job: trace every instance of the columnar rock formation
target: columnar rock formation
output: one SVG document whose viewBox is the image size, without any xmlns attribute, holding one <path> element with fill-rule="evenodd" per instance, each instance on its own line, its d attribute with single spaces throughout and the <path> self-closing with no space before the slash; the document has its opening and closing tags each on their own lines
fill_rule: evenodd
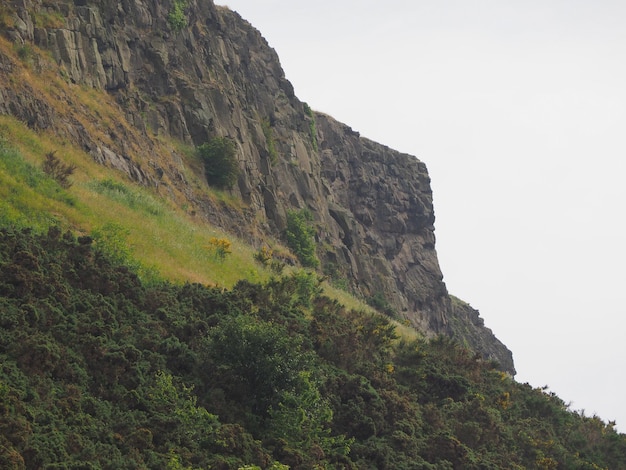
<svg viewBox="0 0 626 470">
<path fill-rule="evenodd" d="M 314 215 L 321 268 L 348 279 L 351 290 L 365 297 L 383 295 L 401 318 L 429 334 L 448 334 L 457 337 L 487 357 L 499 361 L 504 370 L 514 372 L 511 353 L 481 322 L 475 310 L 450 300 L 435 252 L 434 215 L 429 176 L 424 162 L 367 139 L 327 115 L 313 112 L 296 97 L 275 52 L 257 31 L 237 14 L 208 0 L 188 0 L 185 9 L 186 26 L 177 30 L 167 18 L 175 4 L 169 0 L 82 0 L 78 1 L 9 0 L 4 8 L 5 36 L 19 44 L 32 44 L 49 51 L 68 81 L 110 93 L 124 111 L 126 122 L 109 130 L 110 140 L 96 139 L 70 112 L 62 113 L 47 104 L 45 96 L 29 91 L 26 85 L 10 84 L 11 67 L 18 66 L 7 57 L 0 57 L 0 112 L 17 116 L 35 128 L 47 128 L 77 142 L 99 162 L 117 168 L 144 185 L 155 185 L 165 175 L 184 192 L 201 216 L 255 242 L 258 233 L 281 237 L 285 227 L 287 210 L 306 208 Z M 143 166 L 133 155 L 150 153 L 155 136 L 168 136 L 196 146 L 216 136 L 231 136 L 237 143 L 241 175 L 234 191 L 244 202 L 247 210 L 238 213 L 198 197 L 183 175 L 184 158 L 151 154 Z"/>
</svg>

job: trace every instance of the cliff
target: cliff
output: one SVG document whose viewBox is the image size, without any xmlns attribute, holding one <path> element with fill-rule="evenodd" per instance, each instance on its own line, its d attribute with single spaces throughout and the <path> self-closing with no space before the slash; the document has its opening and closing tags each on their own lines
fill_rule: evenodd
<svg viewBox="0 0 626 470">
<path fill-rule="evenodd" d="M 204 0 L 174 1 L 140 0 L 110 1 L 10 0 L 0 7 L 0 24 L 4 37 L 23 50 L 33 47 L 49 53 L 50 60 L 44 55 L 33 55 L 30 72 L 62 74 L 68 86 L 43 92 L 11 78 L 22 64 L 6 54 L 0 54 L 0 113 L 14 115 L 34 129 L 52 132 L 83 148 L 98 162 L 124 172 L 134 180 L 193 206 L 198 216 L 258 245 L 267 237 L 283 237 L 288 210 L 307 208 L 315 219 L 317 249 L 323 271 L 331 277 L 347 279 L 351 291 L 365 298 L 383 297 L 399 318 L 430 335 L 447 333 L 514 373 L 512 353 L 484 326 L 476 311 L 450 299 L 439 267 L 435 247 L 433 203 L 428 172 L 423 162 L 360 136 L 348 126 L 324 114 L 314 112 L 296 97 L 275 53 L 258 31 L 234 12 Z M 165 136 L 196 146 L 216 136 L 229 136 L 237 142 L 240 175 L 233 194 L 244 202 L 244 210 L 236 211 L 207 197 L 187 180 L 184 154 L 157 152 L 154 141 Z M 70 91 L 76 86 L 104 91 L 116 101 L 124 117 L 121 121 L 104 120 L 80 104 Z"/>
</svg>

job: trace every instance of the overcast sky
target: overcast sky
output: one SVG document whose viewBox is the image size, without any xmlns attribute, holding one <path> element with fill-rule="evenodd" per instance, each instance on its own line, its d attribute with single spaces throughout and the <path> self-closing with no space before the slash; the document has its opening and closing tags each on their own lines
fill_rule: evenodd
<svg viewBox="0 0 626 470">
<path fill-rule="evenodd" d="M 626 301 L 622 300 L 626 282 L 626 4 L 623 0 L 315 0 L 228 0 L 227 5 L 253 24 L 277 52 L 299 99 L 347 124 L 362 135 L 419 158 L 429 167 L 434 195 L 438 255 L 448 290 L 479 310 L 488 327 L 513 351 L 519 381 L 538 387 L 546 385 L 576 410 L 617 422 L 619 431 L 626 432 Z"/>
</svg>

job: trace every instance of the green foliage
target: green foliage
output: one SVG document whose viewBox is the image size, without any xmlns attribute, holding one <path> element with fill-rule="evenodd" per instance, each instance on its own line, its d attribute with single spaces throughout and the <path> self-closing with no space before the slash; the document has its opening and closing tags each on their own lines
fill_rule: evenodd
<svg viewBox="0 0 626 470">
<path fill-rule="evenodd" d="M 164 207 L 162 203 L 158 201 L 144 190 L 133 187 L 129 184 L 124 184 L 116 181 L 110 178 L 106 178 L 98 181 L 94 181 L 89 184 L 89 187 L 98 193 L 106 196 L 113 200 L 118 202 L 131 209 L 142 212 L 147 215 L 156 216 L 161 216 L 164 212 Z"/>
<path fill-rule="evenodd" d="M 267 266 L 270 264 L 273 258 L 273 250 L 265 245 L 263 245 L 259 250 L 253 254 L 253 258 L 262 265 Z"/>
<path fill-rule="evenodd" d="M 29 43 L 20 44 L 16 43 L 14 46 L 15 51 L 19 59 L 23 62 L 27 64 L 33 60 L 34 56 L 34 51 L 32 47 Z"/>
<path fill-rule="evenodd" d="M 324 274 L 329 280 L 332 285 L 336 288 L 349 293 L 349 284 L 348 277 L 341 271 L 336 263 L 330 262 L 324 265 L 323 270 Z"/>
<path fill-rule="evenodd" d="M 290 336 L 283 327 L 266 322 L 246 315 L 225 318 L 209 332 L 207 339 L 207 361 L 214 364 L 219 378 L 221 387 L 229 398 L 244 405 L 254 416 L 267 417 L 270 409 L 277 406 L 279 397 L 282 392 L 294 389 L 299 381 L 299 374 L 307 365 L 307 358 L 301 352 L 300 338 Z"/>
<path fill-rule="evenodd" d="M 211 237 L 209 240 L 208 250 L 212 252 L 215 259 L 219 261 L 224 261 L 224 260 L 228 254 L 232 253 L 231 248 L 231 242 L 224 238 Z"/>
<path fill-rule="evenodd" d="M 93 238 L 96 242 L 96 246 L 116 263 L 125 264 L 129 265 L 133 263 L 132 256 L 132 250 L 128 243 L 128 238 L 130 231 L 121 225 L 114 223 L 107 223 L 99 228 L 94 230 L 92 234 Z"/>
<path fill-rule="evenodd" d="M 286 237 L 288 245 L 292 250 L 303 266 L 308 267 L 315 268 L 319 266 L 319 260 L 316 255 L 314 238 L 315 232 L 312 223 L 313 218 L 311 214 L 308 210 L 304 209 L 299 211 L 288 211 L 287 216 L 287 222 Z"/>
<path fill-rule="evenodd" d="M 168 15 L 168 21 L 172 29 L 177 32 L 181 31 L 185 27 L 187 26 L 187 20 L 184 9 L 187 5 L 187 0 L 174 0 L 170 11 Z"/>
<path fill-rule="evenodd" d="M 556 395 L 517 382 L 448 338 L 400 341 L 386 316 L 350 310 L 321 295 L 320 281 L 314 273 L 302 271 L 260 284 L 240 282 L 231 291 L 194 284 L 175 285 L 163 282 L 147 286 L 121 262 L 125 254 L 94 248 L 91 237 L 77 238 L 54 227 L 45 232 L 0 227 L 0 468 L 43 468 L 298 469 L 331 468 L 357 469 L 514 468 L 622 468 L 626 458 L 626 437 L 598 418 L 572 412 Z M 112 246 L 125 240 L 123 229 L 109 228 Z"/>
<path fill-rule="evenodd" d="M 366 299 L 367 304 L 379 311 L 393 318 L 397 318 L 397 313 L 391 305 L 383 293 L 378 291 L 371 296 Z"/>
<path fill-rule="evenodd" d="M 42 169 L 34 166 L 27 162 L 18 151 L 8 146 L 0 136 L 0 223 L 21 225 L 44 229 L 55 223 L 55 219 L 48 207 L 50 202 L 59 203 L 68 206 L 73 206 L 77 205 L 75 198 L 53 178 L 44 173 Z"/>
<path fill-rule="evenodd" d="M 236 155 L 236 149 L 235 142 L 231 139 L 227 137 L 216 137 L 198 147 L 199 154 L 204 161 L 206 178 L 208 183 L 219 188 L 230 188 L 236 183 L 239 173 L 239 167 Z"/>
<path fill-rule="evenodd" d="M 277 161 L 278 157 L 278 153 L 276 148 L 276 144 L 272 127 L 269 120 L 262 120 L 261 125 L 266 142 L 267 148 L 269 155 L 270 160 L 273 164 Z"/>
<path fill-rule="evenodd" d="M 285 267 L 285 263 L 279 259 L 274 258 L 274 253 L 272 249 L 264 245 L 258 250 L 253 254 L 253 259 L 260 264 L 265 267 L 269 267 L 274 274 L 281 274 Z"/>
</svg>

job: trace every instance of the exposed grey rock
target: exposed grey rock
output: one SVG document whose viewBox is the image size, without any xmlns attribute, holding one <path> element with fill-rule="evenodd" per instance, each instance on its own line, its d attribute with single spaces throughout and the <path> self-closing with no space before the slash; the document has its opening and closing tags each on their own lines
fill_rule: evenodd
<svg viewBox="0 0 626 470">
<path fill-rule="evenodd" d="M 185 193 L 204 218 L 254 242 L 251 232 L 282 237 L 288 210 L 306 208 L 314 215 L 321 266 L 349 281 L 351 290 L 365 298 L 382 293 L 401 318 L 429 334 L 452 334 L 486 356 L 498 360 L 504 369 L 513 370 L 511 353 L 477 320 L 478 316 L 450 301 L 435 252 L 434 217 L 430 180 L 425 164 L 413 156 L 403 154 L 371 141 L 331 117 L 318 113 L 313 116 L 317 135 L 311 136 L 311 117 L 285 77 L 276 54 L 257 30 L 235 13 L 208 0 L 190 0 L 186 9 L 188 27 L 174 32 L 166 19 L 172 2 L 157 0 L 83 0 L 79 2 L 56 1 L 56 8 L 65 16 L 65 26 L 54 29 L 34 29 L 33 15 L 45 8 L 55 8 L 42 0 L 9 0 L 20 20 L 9 33 L 48 49 L 73 82 L 111 92 L 125 112 L 127 121 L 138 131 L 139 138 L 117 127 L 112 144 L 96 143 L 79 123 L 58 116 L 46 105 L 44 97 L 23 97 L 0 84 L 0 112 L 14 115 L 40 128 L 53 128 L 79 142 L 98 161 L 121 171 L 143 184 L 153 185 L 165 175 Z M 145 170 L 129 157 L 125 147 L 134 138 L 138 147 L 149 153 L 153 135 L 167 135 L 198 146 L 214 136 L 230 136 L 238 143 L 241 176 L 234 190 L 248 206 L 241 212 L 198 198 L 177 167 L 154 160 Z M 277 157 L 273 160 L 263 126 L 269 124 Z M 10 60 L 0 58 L 0 70 L 11 67 Z"/>
</svg>

